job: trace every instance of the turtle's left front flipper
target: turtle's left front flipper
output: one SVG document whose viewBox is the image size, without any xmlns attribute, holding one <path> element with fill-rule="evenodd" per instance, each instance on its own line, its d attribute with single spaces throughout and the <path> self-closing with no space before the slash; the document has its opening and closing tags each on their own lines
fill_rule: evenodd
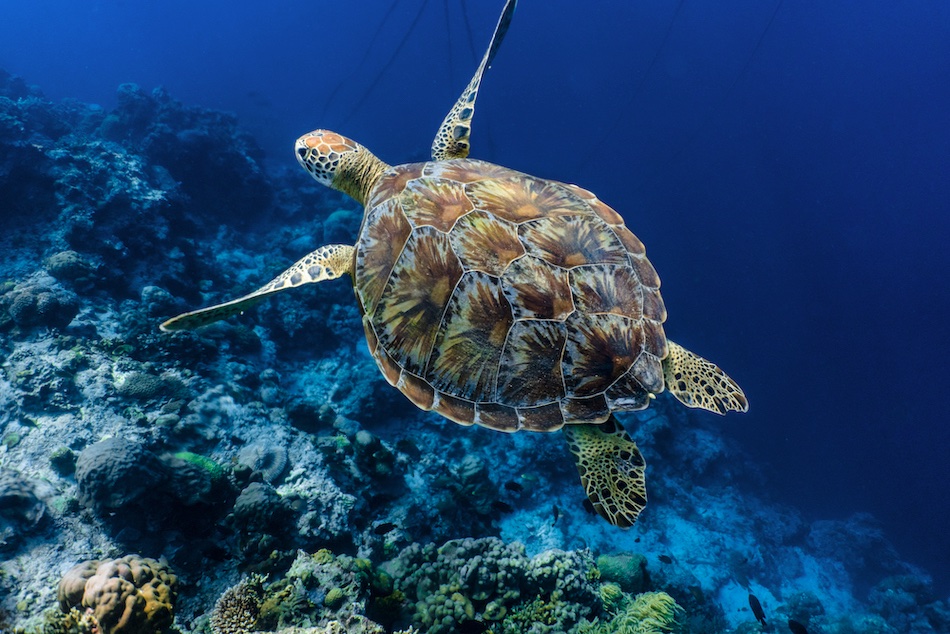
<svg viewBox="0 0 950 634">
<path fill-rule="evenodd" d="M 669 353 L 663 361 L 663 368 L 665 387 L 681 402 L 689 407 L 700 408 L 723 415 L 728 411 L 744 412 L 748 410 L 748 401 L 740 386 L 715 364 L 693 353 L 667 339 Z"/>
<path fill-rule="evenodd" d="M 608 421 L 600 425 L 588 424 L 569 424 L 562 428 L 576 463 L 584 489 L 595 511 L 613 525 L 623 528 L 631 527 L 647 503 L 645 480 L 645 463 L 637 446 L 612 415 Z"/>
<path fill-rule="evenodd" d="M 302 258 L 266 285 L 245 296 L 217 305 L 179 315 L 161 324 L 161 330 L 166 331 L 192 329 L 212 323 L 240 313 L 254 306 L 271 294 L 303 285 L 337 278 L 345 274 L 353 275 L 354 247 L 349 245 L 329 245 L 321 247 Z"/>
<path fill-rule="evenodd" d="M 497 24 L 488 48 L 477 70 L 464 91 L 445 118 L 437 133 L 432 146 L 432 159 L 436 161 L 454 158 L 465 158 L 469 155 L 470 145 L 471 122 L 480 82 L 487 67 L 491 64 L 510 25 L 517 0 L 507 0 Z"/>
</svg>

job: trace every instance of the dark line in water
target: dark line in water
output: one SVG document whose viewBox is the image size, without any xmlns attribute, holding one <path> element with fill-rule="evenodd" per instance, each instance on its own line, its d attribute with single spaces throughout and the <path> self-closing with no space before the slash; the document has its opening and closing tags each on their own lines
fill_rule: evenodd
<svg viewBox="0 0 950 634">
<path fill-rule="evenodd" d="M 449 0 L 443 0 L 445 24 L 445 33 L 448 40 L 448 53 L 449 79 L 450 85 L 453 81 L 455 76 L 454 71 L 451 36 L 452 31 L 449 10 Z"/>
<path fill-rule="evenodd" d="M 468 9 L 466 0 L 461 1 L 462 14 L 467 36 L 468 43 L 473 62 L 478 63 L 478 55 L 475 48 L 472 30 L 470 24 L 468 16 Z"/>
<path fill-rule="evenodd" d="M 388 21 L 391 15 L 396 8 L 399 0 L 393 0 L 378 26 L 364 52 L 363 56 L 353 72 L 352 76 L 359 76 L 362 69 L 369 57 L 374 45 Z M 320 120 L 324 119 L 327 111 L 332 104 L 336 96 L 348 80 L 348 78 L 340 81 L 331 92 L 324 104 L 324 107 L 320 115 Z"/>
<path fill-rule="evenodd" d="M 702 122 L 680 147 L 658 169 L 654 170 L 651 178 L 642 180 L 640 184 L 635 187 L 634 191 L 640 190 L 646 183 L 655 182 L 657 174 L 664 172 L 677 159 L 698 139 L 709 124 L 720 111 L 723 105 L 741 79 L 745 76 L 766 35 L 769 31 L 784 0 L 778 0 L 766 25 L 759 37 L 755 45 L 746 59 L 741 70 L 735 77 L 727 89 L 723 93 L 714 107 L 710 109 Z"/>
<path fill-rule="evenodd" d="M 639 95 L 668 41 L 680 11 L 686 0 L 679 0 L 659 46 L 657 48 L 646 70 L 642 75 L 640 80 L 627 102 L 601 136 L 578 166 L 578 172 L 584 170 L 596 156 L 601 154 L 600 150 L 607 138 L 613 134 L 621 120 L 629 114 L 632 105 Z"/>
<path fill-rule="evenodd" d="M 369 97 L 389 68 L 398 56 L 404 46 L 411 36 L 417 25 L 429 1 L 430 0 L 423 0 L 423 1 L 409 28 L 404 35 L 392 55 L 383 67 L 376 75 L 372 83 L 354 107 L 350 109 L 348 115 L 343 119 L 342 124 L 346 124 L 351 120 L 353 115 L 359 111 L 365 104 Z"/>
</svg>

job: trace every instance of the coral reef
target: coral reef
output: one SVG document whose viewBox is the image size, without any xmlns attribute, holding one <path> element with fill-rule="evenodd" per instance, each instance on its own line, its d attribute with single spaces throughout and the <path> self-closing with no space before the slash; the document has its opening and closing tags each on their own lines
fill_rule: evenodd
<svg viewBox="0 0 950 634">
<path fill-rule="evenodd" d="M 588 555 L 576 552 L 548 551 L 529 559 L 522 544 L 507 544 L 496 538 L 450 540 L 440 547 L 411 545 L 382 567 L 395 579 L 395 588 L 402 596 L 412 624 L 432 633 L 456 631 L 460 624 L 470 620 L 494 622 L 507 620 L 509 628 L 519 622 L 524 632 L 532 631 L 532 622 L 548 626 L 543 631 L 565 631 L 589 614 L 597 602 L 598 592 L 587 574 L 594 566 Z"/>
<path fill-rule="evenodd" d="M 129 555 L 119 559 L 104 561 L 88 561 L 78 564 L 65 574 L 59 585 L 58 596 L 61 609 L 65 613 L 76 607 L 86 608 L 91 611 L 96 631 L 102 634 L 159 634 L 171 628 L 177 593 L 177 578 L 164 563 L 134 555 Z"/>
<path fill-rule="evenodd" d="M 18 547 L 24 538 L 34 532 L 46 515 L 46 504 L 38 498 L 34 487 L 30 482 L 13 472 L 0 469 L 0 553 L 12 551 Z"/>
<path fill-rule="evenodd" d="M 361 220 L 360 209 L 331 192 L 319 191 L 304 174 L 265 171 L 260 150 L 232 116 L 182 104 L 160 90 L 123 85 L 111 111 L 71 101 L 51 102 L 24 81 L 0 71 L 0 249 L 0 352 L 0 630 L 31 634 L 157 631 L 173 626 L 183 632 L 238 634 L 254 629 L 287 632 L 490 631 L 494 634 L 667 631 L 759 631 L 746 599 L 754 591 L 771 620 L 794 619 L 819 632 L 950 632 L 950 610 L 921 570 L 905 564 L 869 516 L 807 522 L 797 511 L 770 503 L 760 476 L 712 424 L 658 398 L 649 410 L 622 418 L 645 452 L 658 458 L 650 467 L 651 501 L 640 523 L 628 532 L 608 530 L 578 499 L 575 469 L 558 437 L 463 429 L 421 412 L 385 384 L 367 351 L 351 286 L 345 280 L 317 286 L 196 332 L 161 334 L 156 325 L 178 311 L 241 295 L 322 243 L 352 241 Z M 168 558 L 183 582 L 154 560 L 116 555 L 141 551 Z"/>
<path fill-rule="evenodd" d="M 579 629 L 582 634 L 656 634 L 663 632 L 677 631 L 679 624 L 678 618 L 683 610 L 670 595 L 663 592 L 646 592 L 624 601 L 616 607 L 613 617 L 608 621 L 585 624 Z"/>
<path fill-rule="evenodd" d="M 213 634 L 248 634 L 254 630 L 260 615 L 261 606 L 263 599 L 263 586 L 264 578 L 259 575 L 254 575 L 229 588 L 217 601 L 212 611 L 209 623 Z"/>
<path fill-rule="evenodd" d="M 68 326 L 78 313 L 79 305 L 77 296 L 56 283 L 50 276 L 37 275 L 18 284 L 9 291 L 3 294 L 0 309 L 6 311 L 13 323 L 24 328 L 38 327 L 61 328 Z"/>
</svg>

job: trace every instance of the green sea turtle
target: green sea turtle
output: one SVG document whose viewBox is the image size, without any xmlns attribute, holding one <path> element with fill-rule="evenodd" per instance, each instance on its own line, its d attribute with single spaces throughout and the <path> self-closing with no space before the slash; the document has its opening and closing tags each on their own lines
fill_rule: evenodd
<svg viewBox="0 0 950 634">
<path fill-rule="evenodd" d="M 418 406 L 464 425 L 476 424 L 506 432 L 563 430 L 593 509 L 615 526 L 630 527 L 646 504 L 645 463 L 636 445 L 614 417 L 614 411 L 643 409 L 664 388 L 686 405 L 721 413 L 748 409 L 743 391 L 715 365 L 668 340 L 664 335 L 665 308 L 659 292 L 660 282 L 641 244 L 614 210 L 580 187 L 543 179 L 468 157 L 470 128 L 478 87 L 510 24 L 516 0 L 507 1 L 490 44 L 473 78 L 444 120 L 433 143 L 431 162 L 388 166 L 361 145 L 332 131 L 318 130 L 299 138 L 295 148 L 298 161 L 320 183 L 350 195 L 366 208 L 356 245 L 328 245 L 313 251 L 259 290 L 229 302 L 177 316 L 161 325 L 164 330 L 192 329 L 241 312 L 275 292 L 351 275 L 368 345 L 384 377 Z"/>
</svg>

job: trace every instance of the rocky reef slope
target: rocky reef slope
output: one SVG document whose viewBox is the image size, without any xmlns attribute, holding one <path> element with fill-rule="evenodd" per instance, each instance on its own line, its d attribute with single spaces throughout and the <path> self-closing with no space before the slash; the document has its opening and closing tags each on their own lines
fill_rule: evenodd
<svg viewBox="0 0 950 634">
<path fill-rule="evenodd" d="M 950 627 L 949 605 L 934 595 L 925 573 L 903 562 L 869 516 L 807 522 L 794 509 L 769 502 L 756 470 L 718 434 L 719 419 L 685 412 L 661 397 L 652 410 L 623 419 L 648 458 L 652 502 L 636 528 L 619 532 L 585 510 L 576 473 L 560 437 L 461 428 L 415 409 L 383 382 L 365 348 L 349 281 L 340 280 L 276 299 L 250 314 L 191 333 L 162 334 L 156 325 L 176 312 L 244 294 L 320 244 L 354 240 L 361 210 L 295 169 L 267 171 L 259 147 L 229 115 L 183 105 L 162 91 L 122 85 L 114 111 L 76 102 L 51 102 L 21 79 L 0 72 L 0 520 L 0 630 L 22 632 L 241 632 L 306 628 L 314 632 L 541 632 L 766 631 L 750 607 L 749 594 L 756 596 L 772 631 L 785 631 L 789 618 L 813 632 L 946 632 Z"/>
</svg>

